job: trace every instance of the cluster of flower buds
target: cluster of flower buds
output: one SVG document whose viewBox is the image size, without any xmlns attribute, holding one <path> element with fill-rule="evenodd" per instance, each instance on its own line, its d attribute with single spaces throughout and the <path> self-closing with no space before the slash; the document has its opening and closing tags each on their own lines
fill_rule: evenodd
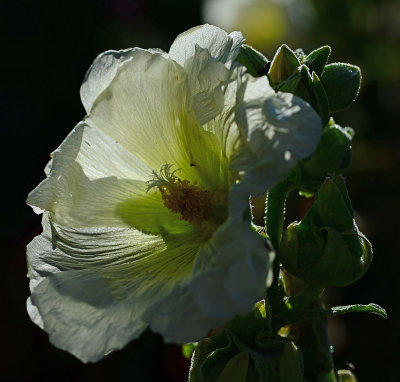
<svg viewBox="0 0 400 382">
<path fill-rule="evenodd" d="M 361 81 L 361 70 L 356 66 L 345 63 L 335 63 L 327 64 L 332 49 L 328 46 L 323 46 L 306 55 L 301 49 L 294 51 L 284 44 L 277 51 L 272 61 L 269 61 L 252 47 L 244 45 L 237 60 L 245 66 L 250 74 L 254 76 L 261 76 L 267 74 L 271 85 L 275 91 L 285 92 L 295 94 L 311 104 L 321 117 L 324 127 L 329 121 L 331 113 L 347 109 L 352 103 L 359 92 Z"/>
<path fill-rule="evenodd" d="M 264 303 L 258 303 L 252 312 L 245 316 L 237 316 L 222 329 L 209 338 L 204 339 L 197 345 L 193 357 L 189 382 L 224 382 L 269 381 L 292 382 L 302 381 L 303 369 L 301 353 L 295 344 L 289 339 L 279 336 L 271 331 L 269 316 L 265 311 Z"/>
</svg>

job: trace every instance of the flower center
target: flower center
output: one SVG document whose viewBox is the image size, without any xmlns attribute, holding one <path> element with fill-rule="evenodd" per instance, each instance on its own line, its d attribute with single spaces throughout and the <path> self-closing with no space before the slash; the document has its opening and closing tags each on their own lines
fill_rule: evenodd
<svg viewBox="0 0 400 382">
<path fill-rule="evenodd" d="M 219 225 L 221 225 L 228 215 L 227 210 L 227 195 L 226 191 L 217 189 L 213 191 L 205 189 L 203 186 L 196 184 L 196 182 L 192 183 L 188 180 L 183 180 L 175 175 L 180 169 L 171 171 L 172 165 L 166 164 L 161 168 L 160 173 L 153 171 L 153 179 L 148 182 L 148 191 L 152 188 L 157 187 L 161 194 L 165 206 L 173 212 L 180 214 L 180 218 L 187 221 L 192 224 L 200 226 L 202 233 L 207 237 L 211 235 Z"/>
</svg>

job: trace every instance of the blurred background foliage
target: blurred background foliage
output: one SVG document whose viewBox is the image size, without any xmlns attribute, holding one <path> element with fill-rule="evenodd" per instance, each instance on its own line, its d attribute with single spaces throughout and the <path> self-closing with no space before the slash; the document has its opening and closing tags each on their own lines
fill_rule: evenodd
<svg viewBox="0 0 400 382">
<path fill-rule="evenodd" d="M 1 222 L 1 249 L 6 261 L 1 263 L 3 291 L 0 331 L 0 374 L 3 381 L 99 381 L 104 380 L 127 381 L 186 381 L 188 362 L 181 357 L 179 346 L 164 345 L 160 337 L 148 332 L 121 351 L 116 352 L 97 364 L 85 365 L 49 344 L 45 333 L 31 323 L 25 311 L 25 301 L 29 293 L 26 276 L 25 245 L 41 231 L 40 220 L 25 203 L 26 196 L 44 176 L 43 169 L 51 153 L 85 114 L 79 99 L 79 87 L 86 71 L 97 54 L 106 50 L 138 46 L 145 48 L 158 47 L 167 50 L 176 35 L 203 22 L 215 23 L 228 31 L 240 29 L 251 43 L 270 58 L 282 42 L 294 49 L 301 47 L 306 53 L 326 43 L 332 47 L 331 61 L 349 62 L 361 66 L 363 77 L 361 92 L 356 102 L 350 109 L 334 116 L 338 123 L 355 129 L 353 165 L 347 175 L 347 183 L 360 228 L 369 238 L 374 248 L 374 260 L 366 276 L 351 287 L 327 290 L 325 299 L 335 305 L 376 302 L 387 309 L 390 320 L 386 321 L 372 315 L 351 315 L 332 319 L 329 324 L 330 339 L 333 345 L 336 364 L 341 368 L 353 368 L 360 381 L 398 381 L 400 349 L 399 321 L 400 269 L 399 253 L 400 169 L 400 4 L 399 0 L 170 0 L 115 0 L 55 1 L 1 0 L 0 5 L 0 27 L 2 42 L 2 75 L 0 88 L 3 191 Z M 288 212 L 296 218 L 304 206 L 294 194 L 288 202 Z"/>
</svg>

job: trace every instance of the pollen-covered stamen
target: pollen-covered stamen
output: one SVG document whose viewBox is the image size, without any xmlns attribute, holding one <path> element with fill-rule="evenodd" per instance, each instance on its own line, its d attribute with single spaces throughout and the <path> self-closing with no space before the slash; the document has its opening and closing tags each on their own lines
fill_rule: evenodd
<svg viewBox="0 0 400 382">
<path fill-rule="evenodd" d="M 224 221 L 226 217 L 225 210 L 226 201 L 225 194 L 219 190 L 215 191 L 207 190 L 202 186 L 187 180 L 183 180 L 175 175 L 180 169 L 171 171 L 173 165 L 167 164 L 161 168 L 160 173 L 153 171 L 153 179 L 148 182 L 148 191 L 156 186 L 159 189 L 165 206 L 173 212 L 180 214 L 182 219 L 194 224 L 203 226 L 213 222 L 213 226 L 220 220 Z M 224 212 L 221 217 L 221 207 Z"/>
</svg>

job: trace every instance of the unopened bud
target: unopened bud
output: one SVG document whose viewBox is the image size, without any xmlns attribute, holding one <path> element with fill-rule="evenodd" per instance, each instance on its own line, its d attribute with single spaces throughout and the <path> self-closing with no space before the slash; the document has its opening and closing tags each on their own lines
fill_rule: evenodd
<svg viewBox="0 0 400 382">
<path fill-rule="evenodd" d="M 290 77 L 296 70 L 300 65 L 300 63 L 294 52 L 285 44 L 279 48 L 274 57 L 269 70 L 268 76 L 271 82 L 272 87 L 279 84 Z"/>
<path fill-rule="evenodd" d="M 294 222 L 284 232 L 280 245 L 280 258 L 285 269 L 300 279 L 316 286 L 327 287 L 331 286 L 335 287 L 346 286 L 361 278 L 366 271 L 372 259 L 372 248 L 365 236 L 359 231 L 354 220 L 352 209 L 343 178 L 339 176 L 332 178 L 327 178 L 319 190 L 314 204 L 300 223 Z"/>
</svg>

